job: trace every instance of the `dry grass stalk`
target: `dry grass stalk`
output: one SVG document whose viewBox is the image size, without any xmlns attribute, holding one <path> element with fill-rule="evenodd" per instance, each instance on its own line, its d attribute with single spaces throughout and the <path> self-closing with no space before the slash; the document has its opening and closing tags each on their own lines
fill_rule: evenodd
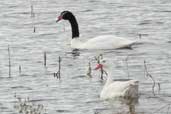
<svg viewBox="0 0 171 114">
<path fill-rule="evenodd" d="M 54 72 L 54 77 L 58 78 L 56 79 L 61 79 L 61 62 L 62 60 L 60 56 L 59 55 L 58 64 L 58 70 L 55 74 Z"/>
<path fill-rule="evenodd" d="M 152 92 L 155 97 L 155 91 L 154 90 L 156 83 L 153 77 L 148 71 L 146 61 L 144 59 L 144 70 L 145 76 L 151 79 L 153 83 L 152 88 Z"/>
<path fill-rule="evenodd" d="M 9 79 L 11 76 L 11 57 L 10 50 L 10 46 L 8 44 L 8 60 L 9 72 Z"/>
<path fill-rule="evenodd" d="M 92 78 L 92 73 L 91 75 L 92 71 L 91 64 L 89 61 L 88 67 L 87 76 L 90 76 L 88 77 Z"/>
<path fill-rule="evenodd" d="M 21 65 L 19 65 L 19 74 L 21 74 Z"/>
<path fill-rule="evenodd" d="M 100 60 L 103 59 L 103 55 L 101 54 L 98 55 L 100 56 L 95 57 L 95 61 L 96 60 L 98 64 L 100 64 Z"/>
<path fill-rule="evenodd" d="M 36 27 L 34 25 L 34 29 L 33 31 L 35 34 L 36 30 Z"/>
<path fill-rule="evenodd" d="M 101 71 L 100 76 L 101 80 L 105 79 L 104 78 L 104 74 L 107 76 L 108 75 L 106 71 L 102 68 L 100 70 L 100 73 Z M 103 55 L 101 53 L 99 56 L 95 57 L 95 61 L 96 60 L 99 65 L 101 62 L 100 60 L 103 59 Z"/>
<path fill-rule="evenodd" d="M 30 9 L 31 12 L 30 13 L 32 18 L 34 18 L 35 17 L 34 8 L 33 4 L 31 2 L 31 7 L 30 5 L 31 11 Z"/>
<path fill-rule="evenodd" d="M 128 60 L 129 56 L 127 56 L 125 60 L 127 73 L 128 75 L 128 80 L 130 76 L 129 71 Z"/>
<path fill-rule="evenodd" d="M 47 62 L 46 61 L 47 59 L 46 52 L 44 52 L 44 66 L 46 67 Z"/>
<path fill-rule="evenodd" d="M 156 83 L 158 84 L 158 90 L 160 93 L 161 87 L 160 83 Z"/>
<path fill-rule="evenodd" d="M 101 71 L 101 80 L 105 79 L 104 78 L 103 79 L 104 75 L 108 76 L 108 74 L 102 67 L 100 71 Z"/>
<path fill-rule="evenodd" d="M 31 9 L 30 12 L 32 20 L 33 30 L 34 34 L 36 31 L 36 29 L 34 21 L 35 16 L 34 7 L 33 3 L 30 1 L 30 5 L 31 3 L 30 8 Z"/>
</svg>

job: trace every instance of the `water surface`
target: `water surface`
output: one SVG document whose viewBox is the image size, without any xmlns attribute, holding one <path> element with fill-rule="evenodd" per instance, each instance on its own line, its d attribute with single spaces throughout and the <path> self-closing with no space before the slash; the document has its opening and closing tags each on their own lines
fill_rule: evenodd
<svg viewBox="0 0 171 114">
<path fill-rule="evenodd" d="M 170 52 L 171 46 L 171 0 L 130 0 L 99 0 L 67 0 L 63 1 L 57 0 L 35 0 L 30 2 L 30 0 L 2 0 L 0 3 L 0 60 L 0 110 L 2 114 L 16 114 L 18 113 L 14 106 L 17 100 L 15 96 L 26 98 L 28 97 L 36 103 L 43 104 L 48 114 L 54 114 L 58 113 L 65 114 L 94 114 L 95 112 L 101 114 L 111 114 L 119 112 L 127 113 L 128 109 L 126 105 L 117 103 L 112 104 L 108 102 L 100 101 L 99 96 L 103 84 L 100 80 L 98 72 L 92 72 L 93 78 L 88 78 L 86 75 L 88 67 L 88 62 L 91 61 L 93 67 L 95 63 L 94 57 L 101 53 L 103 54 L 105 58 L 113 63 L 113 79 L 126 79 L 128 78 L 140 80 L 139 88 L 140 92 L 139 102 L 135 107 L 138 114 L 168 113 L 170 113 L 169 106 L 171 102 L 171 50 Z M 75 14 L 78 20 L 81 36 L 84 41 L 98 35 L 112 34 L 130 39 L 138 40 L 141 44 L 133 46 L 132 50 L 125 49 L 123 50 L 96 50 L 90 51 L 86 50 L 80 51 L 78 55 L 73 54 L 69 44 L 71 37 L 71 32 L 69 23 L 64 21 L 56 24 L 55 22 L 57 17 L 62 10 L 70 10 Z M 155 88 L 156 97 L 152 93 L 152 82 L 150 78 L 144 77 L 144 60 L 146 61 L 149 73 L 151 74 L 157 83 L 160 83 L 160 93 L 157 85 Z M 58 56 L 62 57 L 61 81 L 53 77 L 53 73 L 58 71 Z M 12 78 L 8 78 L 8 44 L 10 47 L 12 69 L 11 74 Z M 47 67 L 43 67 L 43 53 L 47 51 Z M 31 3 L 33 6 L 35 17 L 31 17 Z M 34 25 L 37 30 L 34 34 L 33 29 Z M 138 34 L 143 34 L 140 40 Z M 19 66 L 21 66 L 21 75 L 19 72 Z"/>
</svg>

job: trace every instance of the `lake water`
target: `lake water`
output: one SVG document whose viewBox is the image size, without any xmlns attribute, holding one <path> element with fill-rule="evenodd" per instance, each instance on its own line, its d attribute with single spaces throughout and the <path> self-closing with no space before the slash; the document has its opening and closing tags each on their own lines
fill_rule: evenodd
<svg viewBox="0 0 171 114">
<path fill-rule="evenodd" d="M 102 114 L 108 114 L 127 113 L 128 109 L 126 105 L 118 103 L 110 103 L 106 101 L 101 101 L 99 95 L 104 83 L 100 80 L 99 73 L 94 71 L 92 73 L 92 78 L 87 77 L 88 62 L 92 62 L 91 66 L 94 67 L 95 63 L 94 57 L 100 54 L 105 58 L 113 63 L 113 79 L 125 79 L 129 78 L 139 80 L 139 93 L 140 91 L 139 103 L 135 105 L 136 114 L 167 114 L 171 113 L 170 105 L 171 101 L 171 29 L 171 0 L 33 0 L 1 0 L 0 3 L 0 110 L 1 114 L 17 114 L 18 110 L 13 107 L 17 104 L 16 96 L 24 99 L 28 97 L 33 102 L 36 104 L 42 104 L 47 114 Z M 75 54 L 72 53 L 72 49 L 70 48 L 71 32 L 69 23 L 65 21 L 58 23 L 55 22 L 57 17 L 62 10 L 69 10 L 73 12 L 77 18 L 82 39 L 85 40 L 92 38 L 98 35 L 111 34 L 131 39 L 139 40 L 140 44 L 134 45 L 132 50 L 128 49 L 116 50 L 94 50 L 90 51 L 86 50 L 82 50 Z M 152 75 L 156 83 L 155 90 L 155 97 L 152 92 L 152 87 L 153 83 L 151 79 L 144 76 L 144 60 L 145 60 L 148 68 L 148 72 Z M 59 55 L 62 59 L 61 66 L 61 80 L 54 78 L 53 73 L 58 71 L 58 59 Z M 10 48 L 11 62 L 11 78 L 9 78 L 8 49 L 8 44 Z M 44 68 L 43 61 L 43 53 L 47 52 L 47 66 Z M 36 16 L 31 16 L 31 4 L 33 4 L 33 10 Z M 142 34 L 140 39 L 138 34 Z M 35 27 L 35 34 L 34 31 L 34 25 Z"/>
</svg>

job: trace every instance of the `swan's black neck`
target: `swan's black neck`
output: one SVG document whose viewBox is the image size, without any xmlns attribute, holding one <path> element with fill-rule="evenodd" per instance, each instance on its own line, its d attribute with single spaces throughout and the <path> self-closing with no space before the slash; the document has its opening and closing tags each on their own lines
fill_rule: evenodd
<svg viewBox="0 0 171 114">
<path fill-rule="evenodd" d="M 80 37 L 79 36 L 79 29 L 77 21 L 75 17 L 73 16 L 75 15 L 71 15 L 70 20 L 69 18 L 70 25 L 71 23 L 72 35 L 72 39 Z"/>
</svg>

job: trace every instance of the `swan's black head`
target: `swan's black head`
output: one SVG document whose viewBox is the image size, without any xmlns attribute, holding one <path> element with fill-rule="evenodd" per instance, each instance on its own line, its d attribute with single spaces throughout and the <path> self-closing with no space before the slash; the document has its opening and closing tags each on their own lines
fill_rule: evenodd
<svg viewBox="0 0 171 114">
<path fill-rule="evenodd" d="M 70 22 L 72 30 L 72 38 L 78 38 L 79 36 L 79 29 L 77 21 L 74 15 L 69 11 L 63 11 L 63 13 L 62 11 L 60 15 L 57 19 L 56 22 L 58 22 L 63 19 L 66 20 L 68 20 Z"/>
<path fill-rule="evenodd" d="M 63 19 L 66 20 L 70 20 L 73 16 L 73 14 L 69 11 L 65 11 L 61 12 L 60 16 L 57 17 L 59 18 L 55 21 L 58 22 Z"/>
</svg>

